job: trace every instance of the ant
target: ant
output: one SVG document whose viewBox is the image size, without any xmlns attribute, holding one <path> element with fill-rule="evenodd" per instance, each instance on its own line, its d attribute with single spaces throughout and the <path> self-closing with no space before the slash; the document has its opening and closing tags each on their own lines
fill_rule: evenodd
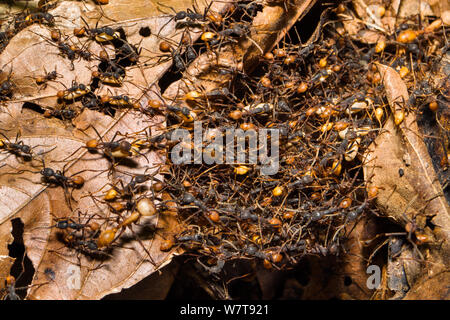
<svg viewBox="0 0 450 320">
<path fill-rule="evenodd" d="M 40 89 L 45 89 L 47 86 L 47 82 L 51 81 L 55 81 L 58 78 L 62 78 L 62 75 L 58 74 L 56 70 L 56 67 L 54 71 L 48 72 L 44 69 L 46 73 L 42 76 L 38 76 L 35 78 L 34 79 L 37 85 L 42 85 L 42 88 Z"/>
<path fill-rule="evenodd" d="M 52 45 L 56 45 L 60 52 L 60 55 L 70 60 L 71 65 L 71 69 L 73 72 L 74 68 L 74 60 L 79 57 L 87 61 L 91 61 L 92 54 L 88 51 L 83 49 L 83 47 L 80 49 L 74 45 L 65 43 L 64 41 L 60 39 L 60 34 L 56 31 L 51 32 L 51 39 L 43 35 L 30 30 L 33 33 L 44 39 Z"/>
<path fill-rule="evenodd" d="M 0 132 L 0 136 L 1 135 L 7 140 L 0 139 L 0 148 L 1 148 L 9 152 L 22 157 L 27 158 L 31 158 L 32 156 L 32 148 L 28 145 L 24 144 L 24 142 L 20 140 L 20 142 L 18 139 L 20 135 L 19 131 L 16 136 L 15 142 L 11 142 L 7 136 Z"/>
<path fill-rule="evenodd" d="M 132 64 L 137 63 L 141 52 L 142 48 L 137 49 L 136 47 L 130 44 L 127 41 L 123 40 L 123 44 L 118 48 L 116 54 L 116 58 L 117 62 L 121 62 L 128 61 Z"/>
<path fill-rule="evenodd" d="M 92 77 L 95 78 L 99 79 L 102 83 L 107 83 L 105 84 L 113 85 L 122 86 L 125 76 L 125 72 L 122 68 L 118 68 L 111 72 L 102 72 L 96 71 L 92 72 Z"/>
<path fill-rule="evenodd" d="M 71 61 L 72 65 L 72 70 L 74 70 L 73 61 L 76 57 L 76 51 L 75 51 L 73 46 L 70 46 L 63 42 L 58 42 L 58 48 L 61 52 L 64 55 Z"/>
<path fill-rule="evenodd" d="M 126 75 L 125 68 L 114 61 L 110 60 L 106 52 L 102 51 L 99 56 L 101 63 L 98 68 L 98 71 L 92 71 L 92 77 L 97 79 L 104 83 L 111 85 L 122 86 Z"/>
<path fill-rule="evenodd" d="M 80 176 L 73 176 L 69 177 L 65 176 L 64 169 L 62 170 L 64 171 L 56 170 L 46 167 L 44 163 L 44 168 L 39 172 L 42 176 L 43 181 L 52 184 L 59 185 L 65 187 L 73 187 L 78 188 L 82 186 L 86 180 Z M 82 170 L 85 171 L 87 170 Z"/>
<path fill-rule="evenodd" d="M 44 146 L 42 145 L 37 145 L 33 147 L 30 146 L 25 144 L 22 140 L 19 140 L 20 134 L 20 132 L 17 133 L 16 137 L 14 142 L 11 142 L 9 138 L 7 136 L 0 132 L 0 136 L 1 135 L 6 139 L 0 139 L 0 149 L 3 149 L 23 159 L 28 161 L 32 159 L 33 155 L 32 149 L 33 149 L 39 146 Z M 47 153 L 52 150 L 44 152 Z"/>
<path fill-rule="evenodd" d="M 35 79 L 37 84 L 44 84 L 49 81 L 53 81 L 57 79 L 58 77 L 62 77 L 62 76 L 58 74 L 56 70 L 49 72 L 44 75 L 45 76 L 40 76 Z"/>
<path fill-rule="evenodd" d="M 237 23 L 231 28 L 225 29 L 221 31 L 219 31 L 219 35 L 222 36 L 231 37 L 235 37 L 239 38 L 249 33 L 249 27 L 246 25 L 241 23 Z"/>
<path fill-rule="evenodd" d="M 64 219 L 62 220 L 57 221 L 57 223 L 53 226 L 50 227 L 55 227 L 61 230 L 73 229 L 74 230 L 78 231 L 86 227 L 88 225 L 84 224 L 76 223 L 74 220 L 70 219 Z"/>
<path fill-rule="evenodd" d="M 122 138 L 116 141 L 114 140 L 118 135 L 125 136 L 117 130 L 110 142 L 104 142 L 101 136 L 94 126 L 93 128 L 99 138 L 100 139 L 92 139 L 86 142 L 86 145 L 81 147 L 76 150 L 70 155 L 61 161 L 64 161 L 69 158 L 81 149 L 84 148 L 88 149 L 90 152 L 102 150 L 104 154 L 110 158 L 113 162 L 117 159 L 126 158 L 138 154 L 144 156 L 148 160 L 145 156 L 139 152 L 141 145 L 140 141 L 138 140 L 131 143 Z"/>
<path fill-rule="evenodd" d="M 54 16 L 51 14 L 47 12 L 36 12 L 38 13 L 33 13 L 29 15 L 25 18 L 25 21 L 32 24 L 33 23 L 41 23 L 48 22 L 46 23 L 50 26 L 54 26 L 55 20 Z"/>
<path fill-rule="evenodd" d="M 120 184 L 120 188 L 115 185 L 110 184 L 112 187 L 106 194 L 104 197 L 104 200 L 111 201 L 116 200 L 119 195 L 121 199 L 129 198 L 133 198 L 133 196 L 139 192 L 140 185 L 150 180 L 155 179 L 154 175 L 158 174 L 158 170 L 153 174 L 143 174 L 133 175 L 129 173 L 123 172 L 124 173 L 132 176 L 131 180 L 125 185 L 123 181 L 119 178 L 118 183 Z M 134 201 L 127 203 L 127 207 L 131 207 L 131 208 L 135 206 L 135 202 Z M 100 189 L 101 191 L 105 186 Z"/>
<path fill-rule="evenodd" d="M 10 275 L 5 278 L 5 282 L 6 294 L 3 298 L 3 300 L 8 300 L 6 299 L 13 300 L 20 300 L 20 297 L 17 295 L 15 286 L 16 280 L 13 276 Z"/>
<path fill-rule="evenodd" d="M 17 276 L 13 276 L 14 270 L 14 264 L 12 267 L 9 274 L 4 279 L 4 287 L 0 289 L 0 300 L 20 300 L 26 296 L 26 293 L 22 294 L 19 294 L 18 291 L 26 290 L 33 286 L 42 286 L 48 284 L 48 282 L 41 283 L 32 285 L 28 285 L 21 287 L 16 287 L 20 283 L 26 283 L 25 278 L 20 281 L 22 276 L 27 273 L 24 262 L 24 257 L 26 257 L 26 252 L 24 252 L 24 256 L 22 258 L 20 272 Z"/>
<path fill-rule="evenodd" d="M 33 13 L 26 15 L 23 19 L 23 15 L 21 18 L 20 16 L 16 18 L 14 23 L 14 27 L 16 30 L 20 30 L 30 25 L 35 23 L 39 23 L 40 24 L 45 23 L 50 26 L 54 26 L 55 22 L 55 19 L 53 15 L 47 12 L 35 12 L 37 13 Z"/>
</svg>

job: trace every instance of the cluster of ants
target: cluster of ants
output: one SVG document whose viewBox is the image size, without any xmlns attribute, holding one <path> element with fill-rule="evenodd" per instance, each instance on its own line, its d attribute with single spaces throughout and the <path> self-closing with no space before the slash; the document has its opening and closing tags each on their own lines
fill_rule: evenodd
<svg viewBox="0 0 450 320">
<path fill-rule="evenodd" d="M 162 99 L 150 99 L 144 108 L 138 98 L 124 95 L 98 97 L 94 92 L 98 82 L 111 86 L 123 86 L 127 67 L 139 64 L 141 49 L 127 41 L 120 30 L 112 27 L 89 27 L 88 23 L 73 30 L 73 36 L 81 38 L 86 37 L 100 44 L 114 44 L 116 58 L 110 59 L 106 51 L 101 51 L 99 57 L 65 42 L 58 31 L 53 28 L 49 41 L 58 48 L 62 56 L 72 61 L 76 59 L 97 59 L 101 62 L 98 71 L 92 72 L 92 84 L 73 83 L 71 87 L 57 93 L 57 97 L 68 105 L 75 100 L 81 101 L 84 108 L 102 111 L 128 109 L 146 116 L 163 115 L 169 129 L 155 136 L 140 133 L 124 134 L 117 132 L 110 141 L 105 141 L 94 127 L 99 139 L 91 139 L 81 148 L 101 153 L 111 161 L 111 174 L 121 160 L 145 155 L 146 150 L 161 149 L 170 154 L 172 129 L 180 128 L 193 129 L 194 120 L 200 120 L 209 128 L 224 129 L 231 126 L 245 131 L 270 128 L 279 130 L 279 171 L 271 176 L 261 175 L 256 165 L 236 164 L 173 164 L 167 156 L 167 163 L 151 174 L 130 174 L 127 182 L 116 183 L 100 198 L 89 194 L 93 199 L 107 205 L 116 216 L 114 225 L 88 213 L 78 221 L 69 217 L 57 220 L 52 227 L 61 231 L 61 239 L 67 246 L 92 257 L 105 254 L 127 229 L 144 217 L 166 212 L 176 214 L 185 227 L 183 231 L 162 241 L 160 250 L 167 251 L 180 246 L 197 258 L 198 262 L 212 274 L 220 273 L 226 261 L 245 258 L 260 259 L 266 268 L 282 268 L 293 265 L 306 255 L 337 255 L 345 249 L 345 241 L 355 224 L 367 211 L 376 211 L 373 202 L 382 186 L 367 187 L 363 175 L 364 152 L 380 132 L 390 113 L 380 74 L 376 68 L 375 61 L 396 68 L 413 93 L 395 116 L 396 126 L 402 122 L 407 112 L 421 112 L 425 107 L 435 113 L 448 104 L 448 96 L 423 75 L 435 67 L 448 49 L 446 34 L 448 28 L 430 18 L 426 27 L 419 29 L 415 18 L 398 25 L 395 32 L 382 38 L 374 45 L 354 42 L 348 35 L 337 32 L 342 23 L 338 16 L 350 9 L 342 4 L 327 10 L 333 22 L 323 27 L 315 40 L 303 45 L 294 27 L 278 48 L 261 55 L 258 70 L 250 74 L 234 69 L 219 69 L 217 73 L 234 75 L 227 87 L 206 92 L 194 87 L 177 98 L 185 103 L 169 103 Z M 239 39 L 250 36 L 251 21 L 263 8 L 262 4 L 249 1 L 239 1 L 223 14 L 211 11 L 209 6 L 201 13 L 191 10 L 175 12 L 171 19 L 175 21 L 177 29 L 201 28 L 202 32 L 199 42 L 192 44 L 186 31 L 178 45 L 162 38 L 158 49 L 172 60 L 171 73 L 182 73 L 202 50 L 218 52 L 223 46 L 236 44 Z M 81 189 L 86 181 L 80 173 L 96 170 L 87 169 L 68 176 L 64 170 L 49 168 L 42 159 L 43 167 L 39 172 L 43 183 L 64 187 L 69 204 L 73 199 L 70 189 Z M 41 1 L 40 12 L 16 16 L 13 29 L 0 33 L 0 44 L 5 45 L 15 32 L 36 22 L 54 28 L 55 18 L 48 12 L 54 1 Z M 33 148 L 17 138 L 13 142 L 1 132 L 0 149 L 23 158 L 35 158 Z M 79 114 L 76 110 L 45 110 L 44 116 L 71 120 Z M 13 99 L 15 86 L 9 79 L 0 84 L 0 100 Z M 35 80 L 40 86 L 55 80 L 60 76 L 55 70 Z M 418 228 L 410 238 L 418 244 L 427 243 Z M 9 298 L 15 298 L 13 278 L 8 280 Z M 159 37 L 166 24 L 154 32 Z M 152 257 L 143 244 L 139 241 L 143 249 Z M 109 1 L 97 1 L 104 6 Z"/>
</svg>

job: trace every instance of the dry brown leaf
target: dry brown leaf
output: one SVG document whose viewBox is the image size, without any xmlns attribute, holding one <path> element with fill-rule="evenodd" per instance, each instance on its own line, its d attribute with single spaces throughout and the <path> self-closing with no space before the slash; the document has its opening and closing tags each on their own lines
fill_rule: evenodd
<svg viewBox="0 0 450 320">
<path fill-rule="evenodd" d="M 447 267 L 449 261 L 450 225 L 450 211 L 427 150 L 417 124 L 415 114 L 409 113 L 398 127 L 390 117 L 384 126 L 383 131 L 369 147 L 365 159 L 364 174 L 369 186 L 376 186 L 380 188 L 376 204 L 387 216 L 403 226 L 412 221 L 432 239 L 428 269 L 429 274 L 441 271 Z M 389 104 L 393 112 L 400 110 L 408 99 L 408 94 L 406 86 L 396 71 L 389 67 L 382 65 L 377 65 L 382 76 Z M 428 218 L 434 226 L 433 230 L 429 227 Z M 398 173 L 401 168 L 404 173 L 403 177 Z"/>
</svg>

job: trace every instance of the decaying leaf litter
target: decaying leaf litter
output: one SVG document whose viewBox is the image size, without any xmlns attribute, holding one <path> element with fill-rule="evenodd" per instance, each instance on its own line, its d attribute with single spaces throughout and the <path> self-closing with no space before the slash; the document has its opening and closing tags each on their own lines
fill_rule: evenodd
<svg viewBox="0 0 450 320">
<path fill-rule="evenodd" d="M 229 125 L 286 128 L 285 148 L 280 148 L 281 171 L 273 177 L 259 177 L 256 168 L 233 166 L 171 166 L 161 200 L 171 205 L 179 203 L 176 211 L 168 205 L 160 207 L 158 228 L 154 239 L 142 239 L 116 244 L 110 256 L 97 259 L 69 247 L 56 236 L 55 217 L 87 220 L 94 211 L 103 230 L 112 230 L 133 214 L 132 209 L 120 216 L 114 215 L 101 199 L 111 182 L 108 172 L 97 171 L 112 164 L 106 157 L 79 149 L 66 175 L 83 170 L 84 186 L 68 195 L 67 189 L 43 187 L 36 172 L 42 169 L 42 160 L 20 163 L 20 158 L 6 152 L 1 176 L 5 197 L 15 199 L 6 202 L 1 234 L 11 243 L 11 219 L 20 217 L 25 226 L 24 241 L 28 256 L 35 266 L 35 276 L 28 297 L 38 299 L 67 298 L 96 299 L 130 286 L 156 270 L 150 260 L 169 263 L 171 255 L 161 252 L 157 242 L 182 247 L 218 282 L 237 275 L 226 266 L 242 259 L 256 259 L 256 266 L 284 270 L 310 259 L 332 260 L 337 271 L 327 276 L 330 293 L 320 293 L 314 280 L 305 286 L 304 298 L 327 298 L 338 295 L 342 298 L 446 298 L 445 284 L 448 262 L 448 205 L 444 198 L 449 129 L 445 125 L 448 91 L 445 86 L 448 42 L 445 5 L 426 7 L 419 24 L 416 11 L 408 11 L 401 2 L 386 8 L 375 2 L 356 1 L 353 5 L 325 8 L 313 36 L 301 46 L 295 38 L 301 28 L 301 21 L 290 27 L 314 5 L 312 1 L 266 5 L 244 3 L 232 12 L 226 4 L 211 8 L 211 12 L 221 11 L 234 23 L 217 27 L 210 21 L 191 34 L 193 39 L 212 31 L 223 36 L 218 46 L 210 40 L 199 50 L 200 56 L 188 66 L 181 80 L 173 83 L 161 95 L 157 81 L 178 57 L 173 50 L 164 63 L 157 49 L 162 40 L 177 45 L 183 37 L 182 30 L 169 15 L 146 18 L 150 13 L 131 12 L 124 18 L 119 8 L 127 1 L 113 1 L 101 8 L 111 27 L 122 27 L 128 44 L 140 43 L 140 64 L 128 66 L 123 86 L 111 86 L 100 83 L 95 90 L 98 97 L 128 95 L 141 103 L 139 110 L 126 111 L 118 110 L 106 115 L 84 106 L 83 101 L 66 103 L 81 113 L 73 119 L 45 119 L 38 111 L 56 108 L 58 92 L 76 83 L 90 83 L 102 50 L 113 56 L 120 45 L 107 45 L 72 36 L 73 28 L 82 26 L 81 13 L 92 29 L 98 19 L 96 7 L 88 3 L 60 2 L 53 11 L 67 13 L 58 24 L 73 43 L 92 53 L 95 59 L 68 61 L 50 41 L 51 33 L 45 24 L 32 24 L 13 37 L 1 55 L 3 76 L 17 86 L 12 96 L 5 100 L 1 117 L 5 128 L 20 127 L 20 138 L 49 166 L 63 168 L 65 158 L 96 135 L 94 127 L 107 142 L 118 132 L 130 134 L 130 140 L 146 157 L 138 156 L 136 172 L 144 173 L 147 168 L 167 161 L 165 152 L 143 152 L 137 142 L 149 138 L 140 130 L 191 125 L 175 113 L 145 112 L 153 117 L 143 118 L 140 112 L 164 98 L 164 104 L 176 101 L 213 127 Z M 445 145 L 438 167 L 430 160 L 416 117 L 423 122 L 434 101 L 439 108 L 428 121 L 438 123 L 442 129 L 436 141 Z M 377 259 L 383 270 L 383 284 L 407 278 L 398 288 L 384 286 L 375 292 L 366 288 L 366 266 Z M 367 228 L 370 215 L 391 218 L 403 228 L 391 233 Z M 35 77 L 43 72 L 55 70 L 64 77 L 43 88 L 35 83 Z M 64 270 L 77 270 L 81 272 L 82 284 L 78 290 L 71 290 Z M 399 253 L 383 258 L 383 245 L 392 247 L 396 239 L 404 243 Z M 206 93 L 226 87 L 237 99 L 222 96 L 216 101 Z M 52 56 L 55 65 L 33 57 L 33 46 Z M 154 32 L 167 22 L 158 37 L 143 37 L 138 33 L 144 25 Z M 127 164 L 118 163 L 116 177 L 129 182 L 130 175 L 120 175 L 121 170 L 133 171 Z M 256 272 L 261 289 L 274 272 Z M 247 110 L 264 102 L 271 109 L 252 113 Z M 4 249 L 6 275 L 12 262 L 5 245 Z M 243 24 L 254 23 L 249 29 L 237 24 L 238 16 Z M 48 268 L 55 271 L 55 279 L 48 279 Z M 5 132 L 11 141 L 17 135 Z M 343 276 L 351 281 L 343 286 Z"/>
</svg>

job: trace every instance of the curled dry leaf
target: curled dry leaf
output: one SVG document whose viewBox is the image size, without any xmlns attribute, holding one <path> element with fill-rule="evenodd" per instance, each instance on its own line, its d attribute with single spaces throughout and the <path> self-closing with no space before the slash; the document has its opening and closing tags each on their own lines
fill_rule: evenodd
<svg viewBox="0 0 450 320">
<path fill-rule="evenodd" d="M 399 125 L 395 125 L 392 118 L 388 120 L 382 132 L 369 147 L 365 157 L 364 174 L 369 187 L 374 186 L 380 188 L 376 203 L 387 216 L 403 226 L 413 221 L 431 239 L 429 264 L 427 264 L 429 274 L 441 271 L 449 264 L 450 223 L 450 211 L 427 150 L 417 124 L 415 114 L 409 113 Z M 393 113 L 405 110 L 405 104 L 408 99 L 408 94 L 406 86 L 396 71 L 389 67 L 379 64 L 378 68 L 382 76 L 388 100 Z M 401 168 L 403 175 L 398 173 Z"/>
<path fill-rule="evenodd" d="M 0 63 L 3 79 L 7 77 L 17 86 L 13 98 L 2 106 L 1 122 L 3 128 L 15 128 L 6 133 L 12 140 L 18 131 L 24 143 L 33 147 L 36 158 L 26 163 L 10 153 L 2 153 L 4 166 L 0 168 L 0 182 L 2 195 L 0 225 L 0 266 L 1 274 L 7 274 L 12 263 L 8 255 L 7 243 L 11 243 L 11 219 L 20 219 L 24 225 L 23 238 L 27 255 L 33 263 L 35 274 L 28 293 L 28 299 L 97 299 L 131 286 L 168 263 L 175 251 L 161 253 L 159 242 L 178 231 L 179 226 L 174 212 L 161 213 L 155 216 L 140 220 L 138 225 L 126 230 L 116 244 L 102 260 L 90 258 L 63 244 L 55 227 L 51 228 L 55 223 L 55 219 L 70 217 L 75 220 L 94 214 L 99 223 L 105 223 L 110 217 L 108 207 L 94 198 L 101 199 L 105 191 L 100 189 L 111 183 L 107 172 L 111 163 L 101 154 L 90 153 L 83 147 L 88 139 L 98 138 L 91 127 L 95 127 L 105 141 L 110 141 L 118 131 L 124 134 L 138 132 L 150 128 L 151 133 L 164 127 L 160 117 L 149 121 L 130 111 L 116 112 L 114 118 L 91 110 L 84 110 L 79 116 L 72 120 L 73 126 L 57 119 L 44 119 L 33 110 L 23 107 L 25 102 L 32 102 L 42 107 L 56 107 L 56 92 L 71 86 L 72 81 L 86 84 L 91 82 L 91 72 L 97 68 L 98 60 L 75 59 L 72 66 L 70 61 L 61 55 L 57 46 L 49 39 L 49 31 L 45 26 L 31 25 L 15 36 L 0 57 Z M 170 55 L 165 63 L 157 63 L 160 53 L 154 49 L 162 36 L 176 44 L 180 36 L 171 20 L 172 13 L 158 17 L 151 17 L 160 13 L 153 7 L 144 6 L 147 2 L 118 0 L 110 2 L 104 15 L 115 18 L 114 26 L 121 26 L 129 42 L 142 49 L 142 62 L 127 74 L 124 88 L 102 89 L 104 93 L 135 95 L 144 104 L 147 98 L 155 98 L 160 92 L 155 83 L 170 66 Z M 81 43 L 71 32 L 73 27 L 81 25 L 80 14 L 84 14 L 91 28 L 95 26 L 95 19 L 87 17 L 87 11 L 93 8 L 92 4 L 63 1 L 51 12 L 61 18 L 62 39 L 81 48 Z M 41 157 L 45 162 L 45 166 L 62 171 L 65 157 L 72 154 L 64 175 L 80 174 L 86 181 L 81 189 L 65 190 L 60 187 L 51 188 L 41 183 L 39 172 L 42 168 Z M 152 174 L 166 159 L 154 151 L 117 165 L 115 179 L 130 180 L 130 174 Z M 33 77 L 55 70 L 63 76 L 59 80 L 48 84 L 46 88 L 38 87 Z M 138 33 L 142 26 L 149 26 L 153 34 L 143 39 Z M 89 50 L 97 55 L 101 49 L 94 41 L 88 41 Z M 185 4 L 178 3 L 176 10 L 186 9 Z M 164 32 L 157 36 L 158 31 L 165 23 Z M 53 271 L 54 276 L 48 277 L 48 270 Z M 127 10 L 132 7 L 138 11 Z"/>
</svg>

